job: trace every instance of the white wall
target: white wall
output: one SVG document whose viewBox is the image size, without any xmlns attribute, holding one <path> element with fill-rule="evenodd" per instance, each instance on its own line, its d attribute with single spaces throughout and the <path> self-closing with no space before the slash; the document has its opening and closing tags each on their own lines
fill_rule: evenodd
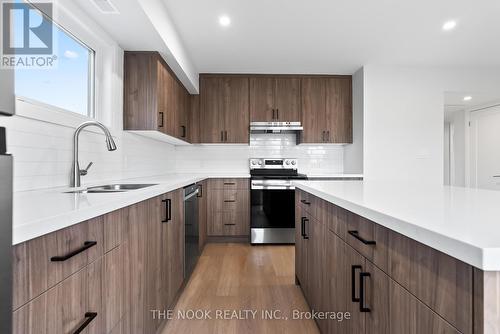
<svg viewBox="0 0 500 334">
<path fill-rule="evenodd" d="M 491 91 L 500 87 L 500 70 L 449 69 L 431 68 L 416 68 L 369 65 L 364 67 L 364 171 L 365 179 L 417 181 L 443 185 L 443 126 L 444 122 L 443 105 L 443 92 L 448 91 Z"/>
<path fill-rule="evenodd" d="M 299 159 L 299 172 L 314 175 L 334 174 L 343 172 L 343 159 L 344 147 L 339 145 L 295 145 L 295 135 L 252 134 L 250 138 L 250 145 L 202 145 L 180 146 L 176 147 L 177 168 L 178 172 L 197 172 L 201 171 L 218 172 L 248 173 L 248 158 L 275 158 L 286 157 Z"/>
<path fill-rule="evenodd" d="M 363 174 L 363 124 L 364 102 L 364 74 L 363 67 L 353 74 L 352 82 L 353 90 L 352 106 L 353 112 L 353 143 L 344 147 L 344 172 L 347 173 Z"/>
</svg>

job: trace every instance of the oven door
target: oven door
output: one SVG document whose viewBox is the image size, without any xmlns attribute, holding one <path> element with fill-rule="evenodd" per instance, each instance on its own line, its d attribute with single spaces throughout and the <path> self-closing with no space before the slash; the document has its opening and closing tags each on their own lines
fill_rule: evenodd
<svg viewBox="0 0 500 334">
<path fill-rule="evenodd" d="M 284 243 L 289 244 L 294 243 L 295 213 L 294 187 L 289 180 L 252 180 L 251 189 L 251 241 L 253 244 L 260 243 L 266 243 L 279 244 Z"/>
</svg>

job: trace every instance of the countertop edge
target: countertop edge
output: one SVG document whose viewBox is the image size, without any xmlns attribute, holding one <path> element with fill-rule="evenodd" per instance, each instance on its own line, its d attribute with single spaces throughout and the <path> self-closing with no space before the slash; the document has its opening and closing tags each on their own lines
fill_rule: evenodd
<svg viewBox="0 0 500 334">
<path fill-rule="evenodd" d="M 301 183 L 295 182 L 296 188 L 303 190 L 322 199 L 361 216 L 389 229 L 446 254 L 450 256 L 484 271 L 500 271 L 500 264 L 498 260 L 500 257 L 500 249 L 483 249 L 436 232 L 427 229 L 412 223 L 391 216 L 379 211 L 369 208 L 322 191 Z"/>
<path fill-rule="evenodd" d="M 96 205 L 71 212 L 65 212 L 45 218 L 37 219 L 21 225 L 13 225 L 12 236 L 12 245 L 14 246 L 43 236 L 57 231 L 86 221 L 112 212 L 126 207 L 184 187 L 190 184 L 200 182 L 207 179 L 214 178 L 248 178 L 251 176 L 242 174 L 234 175 L 219 175 L 215 174 L 190 176 L 179 174 L 179 181 L 174 180 L 165 184 L 160 183 L 152 187 L 126 192 L 126 198 L 118 198 L 115 200 L 109 200 L 101 205 Z M 122 180 L 132 183 L 137 181 L 134 179 Z M 53 191 L 60 191 L 59 187 Z M 52 189 L 45 189 L 46 192 Z"/>
</svg>

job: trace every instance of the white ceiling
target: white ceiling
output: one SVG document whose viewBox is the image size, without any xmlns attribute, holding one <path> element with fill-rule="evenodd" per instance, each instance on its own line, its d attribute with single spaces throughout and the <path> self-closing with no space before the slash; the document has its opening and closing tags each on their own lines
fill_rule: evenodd
<svg viewBox="0 0 500 334">
<path fill-rule="evenodd" d="M 305 73 L 329 73 L 350 74 L 362 66 L 370 63 L 423 66 L 500 67 L 500 62 L 500 0 L 421 0 L 417 1 L 401 0 L 168 0 L 163 0 L 186 49 L 199 72 Z M 458 26 L 453 32 L 443 32 L 441 28 L 443 23 L 450 19 L 458 20 Z M 225 13 L 233 20 L 229 28 L 223 28 L 218 23 L 218 16 Z"/>
</svg>

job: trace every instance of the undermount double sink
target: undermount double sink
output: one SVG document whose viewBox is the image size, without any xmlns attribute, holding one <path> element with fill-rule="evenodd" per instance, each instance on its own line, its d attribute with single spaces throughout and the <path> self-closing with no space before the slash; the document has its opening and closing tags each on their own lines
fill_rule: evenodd
<svg viewBox="0 0 500 334">
<path fill-rule="evenodd" d="M 103 185 L 90 187 L 83 189 L 68 191 L 65 193 L 108 193 L 123 192 L 140 189 L 156 185 L 158 184 L 109 184 L 107 185 Z"/>
</svg>

